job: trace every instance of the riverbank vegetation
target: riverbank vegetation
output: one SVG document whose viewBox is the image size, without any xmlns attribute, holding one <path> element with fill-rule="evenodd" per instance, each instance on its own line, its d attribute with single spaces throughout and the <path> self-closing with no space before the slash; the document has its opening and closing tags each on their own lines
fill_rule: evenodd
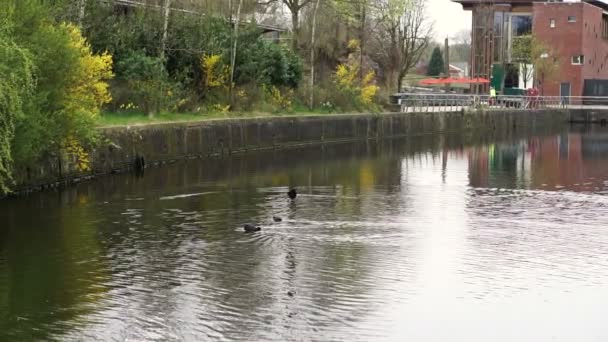
<svg viewBox="0 0 608 342">
<path fill-rule="evenodd" d="M 326 113 L 382 110 L 389 93 L 400 89 L 403 78 L 416 65 L 431 39 L 432 28 L 424 9 L 424 0 L 152 0 L 0 0 L 0 169 L 0 194 L 9 191 L 14 174 L 28 172 L 41 159 L 56 158 L 60 160 L 67 154 L 86 170 L 86 152 L 98 141 L 95 126 L 112 124 L 205 118 L 300 113 Z"/>
</svg>

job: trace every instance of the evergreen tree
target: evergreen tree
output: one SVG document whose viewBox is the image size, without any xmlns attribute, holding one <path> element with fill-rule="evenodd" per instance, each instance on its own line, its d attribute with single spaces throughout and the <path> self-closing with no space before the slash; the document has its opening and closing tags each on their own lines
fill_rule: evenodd
<svg viewBox="0 0 608 342">
<path fill-rule="evenodd" d="M 445 71 L 444 60 L 442 54 L 442 53 L 439 47 L 436 47 L 433 51 L 431 58 L 428 65 L 427 74 L 429 76 L 435 76 L 433 77 L 440 76 Z"/>
</svg>

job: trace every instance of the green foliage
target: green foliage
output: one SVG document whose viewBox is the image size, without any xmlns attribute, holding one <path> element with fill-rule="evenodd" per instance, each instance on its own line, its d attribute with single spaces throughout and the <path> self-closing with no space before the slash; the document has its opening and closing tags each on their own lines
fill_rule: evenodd
<svg viewBox="0 0 608 342">
<path fill-rule="evenodd" d="M 115 71 L 118 78 L 128 80 L 149 80 L 158 79 L 164 77 L 164 69 L 162 60 L 160 58 L 147 56 L 143 51 L 128 51 L 124 57 L 115 64 Z"/>
<path fill-rule="evenodd" d="M 243 48 L 237 59 L 238 63 L 236 70 L 236 84 L 242 84 L 253 83 L 284 87 L 296 88 L 302 77 L 302 66 L 298 57 L 286 48 L 280 45 L 262 40 L 257 40 L 255 43 Z"/>
<path fill-rule="evenodd" d="M 531 64 L 533 61 L 532 50 L 532 46 L 533 40 L 532 35 L 526 35 L 524 36 L 514 37 L 512 44 L 513 44 L 512 49 L 512 60 L 519 63 Z"/>
<path fill-rule="evenodd" d="M 144 8 L 131 9 L 127 15 L 115 13 L 102 5 L 96 5 L 89 10 L 96 14 L 87 16 L 87 33 L 96 52 L 109 51 L 115 58 L 117 81 L 112 83 L 112 91 L 115 101 L 108 108 L 116 110 L 134 104 L 129 108 L 151 112 L 159 112 L 165 110 L 212 110 L 218 105 L 223 108 L 230 102 L 228 96 L 229 80 L 220 76 L 223 87 L 209 86 L 209 67 L 202 64 L 205 56 L 213 56 L 215 73 L 223 71 L 230 63 L 233 34 L 232 26 L 225 19 L 209 15 L 202 16 L 173 12 L 168 30 L 167 47 L 164 60 L 160 59 L 159 43 L 162 35 L 162 13 Z M 267 41 L 262 37 L 259 28 L 254 25 L 243 25 L 240 29 L 235 71 L 235 86 L 249 88 L 262 85 L 296 88 L 302 77 L 302 64 L 299 57 L 281 45 Z M 246 99 L 255 101 L 264 99 L 262 88 L 250 92 Z"/>
<path fill-rule="evenodd" d="M 429 62 L 427 71 L 427 75 L 435 77 L 445 73 L 445 65 L 442 53 L 439 47 L 435 47 L 432 54 Z"/>
<path fill-rule="evenodd" d="M 0 22 L 0 65 L 0 195 L 7 193 L 11 184 L 13 167 L 12 144 L 15 128 L 15 122 L 18 117 L 23 116 L 23 102 L 27 100 L 33 87 L 32 71 L 33 67 L 29 53 L 24 49 L 16 45 L 7 35 L 8 28 L 6 22 Z"/>
<path fill-rule="evenodd" d="M 536 79 L 544 83 L 556 81 L 560 74 L 560 56 L 558 52 L 545 42 L 541 41 L 535 37 L 533 37 L 531 43 L 531 49 L 532 63 L 534 66 L 534 70 Z M 540 86 L 544 88 L 544 85 Z"/>
<path fill-rule="evenodd" d="M 513 38 L 511 56 L 512 54 L 512 61 L 516 63 L 509 66 L 515 69 L 515 73 L 519 73 L 519 78 L 523 81 L 524 87 L 528 87 L 528 82 L 532 79 L 533 73 L 533 69 L 530 65 L 534 63 L 533 56 L 533 40 L 532 35 L 525 35 Z"/>
<path fill-rule="evenodd" d="M 45 2 L 34 0 L 6 0 L 0 12 L 0 48 L 2 56 L 0 60 L 0 114 L 2 118 L 2 169 L 1 174 L 2 191 L 6 191 L 6 187 L 11 168 L 21 169 L 36 162 L 41 156 L 49 154 L 60 155 L 68 143 L 76 151 L 83 151 L 82 146 L 93 142 L 96 136 L 94 125 L 101 106 L 111 100 L 105 80 L 112 77 L 112 58 L 109 54 L 92 55 L 91 48 L 75 26 L 54 21 L 54 14 Z M 10 144 L 10 156 L 6 147 Z"/>
<path fill-rule="evenodd" d="M 72 26 L 44 23 L 32 34 L 18 37 L 32 52 L 32 56 L 36 69 L 36 86 L 34 100 L 28 104 L 27 115 L 18 122 L 14 150 L 18 161 L 31 162 L 44 153 L 59 150 L 67 137 L 72 136 L 83 142 L 91 142 L 95 137 L 94 122 L 102 104 L 108 102 L 110 98 L 103 80 L 112 77 L 108 69 L 111 65 L 111 59 L 101 56 L 93 56 L 78 32 Z M 89 97 L 90 93 L 99 90 L 97 96 Z M 100 63 L 99 66 L 86 65 L 89 63 Z"/>
</svg>

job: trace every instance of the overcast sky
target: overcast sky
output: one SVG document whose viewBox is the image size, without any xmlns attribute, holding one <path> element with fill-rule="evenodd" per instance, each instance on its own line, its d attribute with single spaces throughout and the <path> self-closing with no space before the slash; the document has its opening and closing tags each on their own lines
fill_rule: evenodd
<svg viewBox="0 0 608 342">
<path fill-rule="evenodd" d="M 470 30 L 471 26 L 471 11 L 462 11 L 462 6 L 449 0 L 427 0 L 428 12 L 435 22 L 436 39 L 443 40 L 446 36 L 450 37 L 461 30 Z"/>
</svg>

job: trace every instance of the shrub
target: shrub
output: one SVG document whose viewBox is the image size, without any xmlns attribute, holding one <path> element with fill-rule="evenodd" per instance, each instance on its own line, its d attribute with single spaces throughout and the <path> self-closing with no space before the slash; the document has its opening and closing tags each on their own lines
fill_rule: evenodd
<svg viewBox="0 0 608 342">
<path fill-rule="evenodd" d="M 0 11 L 0 36 L 9 37 L 20 46 L 16 49 L 15 44 L 3 39 L 3 54 L 0 63 L 2 89 L 0 97 L 7 99 L 0 102 L 10 103 L 15 132 L 11 142 L 11 155 L 13 159 L 13 168 L 20 170 L 28 166 L 35 166 L 35 162 L 45 155 L 57 156 L 63 153 L 70 140 L 75 140 L 81 148 L 96 141 L 95 120 L 100 111 L 101 106 L 111 99 L 106 81 L 112 77 L 112 56 L 106 53 L 94 54 L 78 28 L 73 25 L 55 23 L 47 3 L 34 0 L 7 1 Z M 21 85 L 29 83 L 30 92 L 25 91 Z M 18 89 L 18 98 L 12 94 L 11 88 Z M 19 82 L 15 85 L 13 76 L 19 78 Z M 35 82 L 26 81 L 34 78 Z"/>
<path fill-rule="evenodd" d="M 117 77 L 127 85 L 126 89 L 117 85 L 116 91 L 124 97 L 126 94 L 126 99 L 121 98 L 121 102 L 126 101 L 133 102 L 146 114 L 151 114 L 158 111 L 162 108 L 161 99 L 165 98 L 165 95 L 170 95 L 170 88 L 168 85 L 168 78 L 164 69 L 163 63 L 160 58 L 147 56 L 143 51 L 131 51 L 121 60 L 117 63 L 116 68 Z"/>
<path fill-rule="evenodd" d="M 334 75 L 334 83 L 337 89 L 337 93 L 335 97 L 337 105 L 346 109 L 371 109 L 374 105 L 374 100 L 380 88 L 374 84 L 375 75 L 373 71 L 369 72 L 359 81 L 359 64 L 352 62 L 351 63 L 338 65 Z M 344 97 L 351 100 L 344 101 Z"/>
<path fill-rule="evenodd" d="M 11 151 L 11 146 L 13 141 L 15 129 L 15 121 L 18 117 L 23 115 L 22 106 L 33 86 L 33 77 L 32 79 L 33 66 L 28 51 L 16 45 L 13 41 L 6 37 L 4 33 L 7 28 L 0 23 L 0 195 L 7 193 L 12 182 L 13 158 Z"/>
<path fill-rule="evenodd" d="M 235 71 L 237 84 L 241 85 L 250 83 L 265 84 L 271 86 L 296 88 L 301 80 L 302 76 L 302 67 L 300 59 L 294 54 L 283 46 L 260 39 L 258 39 L 253 45 L 243 47 L 239 53 L 237 67 Z"/>
</svg>

